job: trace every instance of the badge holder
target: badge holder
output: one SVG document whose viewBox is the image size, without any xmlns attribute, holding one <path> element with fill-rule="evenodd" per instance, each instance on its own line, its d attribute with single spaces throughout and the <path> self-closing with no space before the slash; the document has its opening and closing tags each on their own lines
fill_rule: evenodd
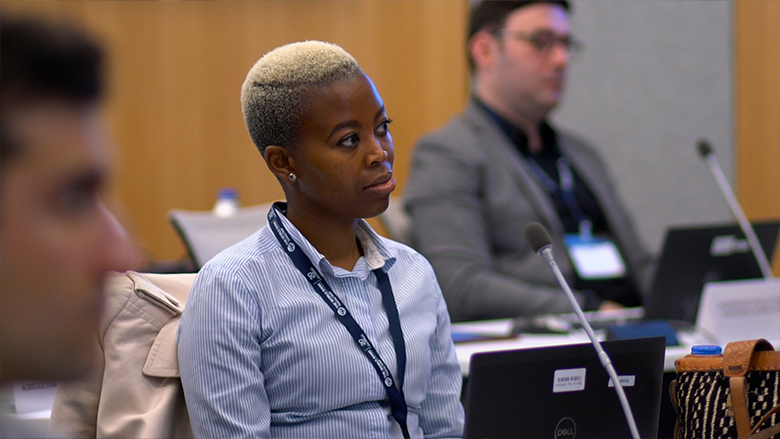
<svg viewBox="0 0 780 439">
<path fill-rule="evenodd" d="M 592 226 L 589 221 L 581 221 L 579 234 L 565 234 L 564 240 L 570 258 L 580 278 L 584 280 L 598 280 L 620 278 L 626 274 L 626 266 L 616 244 L 609 238 L 605 237 L 593 236 L 591 230 Z"/>
</svg>

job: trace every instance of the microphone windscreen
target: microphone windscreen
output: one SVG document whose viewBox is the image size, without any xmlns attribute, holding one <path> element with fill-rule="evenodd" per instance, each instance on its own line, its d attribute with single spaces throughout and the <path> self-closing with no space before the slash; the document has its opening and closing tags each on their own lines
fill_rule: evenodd
<svg viewBox="0 0 780 439">
<path fill-rule="evenodd" d="M 551 244 L 551 240 L 547 231 L 539 222 L 531 222 L 526 225 L 524 230 L 525 238 L 536 254 L 543 247 Z"/>
<path fill-rule="evenodd" d="M 698 142 L 697 146 L 699 153 L 702 158 L 706 158 L 708 156 L 713 153 L 713 149 L 711 147 L 708 141 L 702 139 Z"/>
</svg>

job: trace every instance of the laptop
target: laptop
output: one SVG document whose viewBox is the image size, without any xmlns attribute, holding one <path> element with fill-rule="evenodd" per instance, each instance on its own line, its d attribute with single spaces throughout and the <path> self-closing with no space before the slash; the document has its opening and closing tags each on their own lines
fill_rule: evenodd
<svg viewBox="0 0 780 439">
<path fill-rule="evenodd" d="M 762 274 L 757 261 L 740 227 L 735 224 L 695 227 L 674 227 L 668 228 L 649 294 L 644 305 L 645 311 L 644 319 L 659 319 L 681 321 L 691 323 L 695 322 L 701 295 L 705 284 L 709 282 L 744 279 L 761 278 Z M 771 262 L 780 229 L 780 221 L 754 223 L 753 227 L 760 243 Z"/>
<path fill-rule="evenodd" d="M 592 345 L 588 343 L 562 346 L 505 351 L 477 353 L 471 356 L 465 399 L 466 417 L 464 435 L 465 439 L 484 438 L 553 438 L 557 439 L 618 438 L 631 437 L 630 430 L 616 392 Z M 601 343 L 611 359 L 624 388 L 641 438 L 656 438 L 658 433 L 666 340 L 663 336 L 637 339 L 608 341 Z"/>
</svg>

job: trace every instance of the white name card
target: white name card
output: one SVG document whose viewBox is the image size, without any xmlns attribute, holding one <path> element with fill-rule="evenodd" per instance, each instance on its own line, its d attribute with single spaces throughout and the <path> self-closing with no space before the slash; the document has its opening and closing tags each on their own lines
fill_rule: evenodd
<svg viewBox="0 0 780 439">
<path fill-rule="evenodd" d="M 51 410 L 54 400 L 55 393 L 57 385 L 57 381 L 20 381 L 13 384 L 13 395 L 16 414 L 28 413 L 36 411 L 47 410 Z"/>
<path fill-rule="evenodd" d="M 733 341 L 764 338 L 775 344 L 780 342 L 780 279 L 752 279 L 736 281 L 712 282 L 705 285 L 697 315 L 696 326 L 705 333 L 713 335 L 722 346 Z"/>
</svg>

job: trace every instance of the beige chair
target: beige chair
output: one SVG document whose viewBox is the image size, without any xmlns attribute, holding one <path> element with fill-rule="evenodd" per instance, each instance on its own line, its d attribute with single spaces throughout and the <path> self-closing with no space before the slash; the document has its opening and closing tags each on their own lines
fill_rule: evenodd
<svg viewBox="0 0 780 439">
<path fill-rule="evenodd" d="M 177 334 L 178 326 L 195 274 L 143 274 L 130 271 L 111 275 L 105 287 L 106 303 L 104 314 L 96 339 L 95 350 L 99 365 L 94 374 L 82 380 L 58 383 L 49 429 L 49 437 L 65 433 L 87 438 L 190 438 L 192 434 L 180 379 L 177 355 Z"/>
<path fill-rule="evenodd" d="M 405 209 L 404 203 L 401 196 L 391 196 L 389 204 L 386 211 L 379 215 L 379 219 L 389 235 L 391 239 L 405 244 L 410 245 L 411 241 L 411 217 Z"/>
<path fill-rule="evenodd" d="M 240 208 L 234 215 L 227 217 L 218 217 L 210 211 L 197 211 L 174 209 L 169 211 L 168 218 L 185 245 L 197 269 L 199 269 L 219 252 L 249 236 L 267 223 L 267 214 L 273 203 L 258 205 Z"/>
</svg>

